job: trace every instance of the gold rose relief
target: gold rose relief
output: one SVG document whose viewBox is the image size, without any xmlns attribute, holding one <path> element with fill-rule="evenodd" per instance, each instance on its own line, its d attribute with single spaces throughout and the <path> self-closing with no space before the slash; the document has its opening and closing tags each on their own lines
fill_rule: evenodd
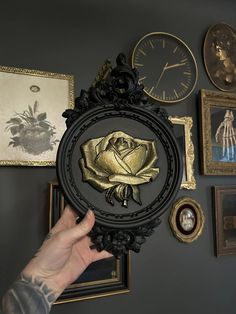
<svg viewBox="0 0 236 314">
<path fill-rule="evenodd" d="M 135 138 L 121 131 L 117 131 L 111 133 L 106 136 L 88 140 L 88 141 L 81 145 L 82 157 L 80 160 L 80 165 L 83 177 L 83 181 L 87 182 L 96 189 L 101 192 L 106 191 L 106 201 L 114 206 L 114 197 L 117 201 L 122 202 L 122 206 L 128 207 L 128 200 L 132 199 L 140 205 L 142 204 L 140 194 L 139 185 L 147 183 L 155 179 L 159 172 L 159 168 L 155 167 L 155 164 L 157 160 L 157 153 L 154 141 L 149 141 Z"/>
</svg>

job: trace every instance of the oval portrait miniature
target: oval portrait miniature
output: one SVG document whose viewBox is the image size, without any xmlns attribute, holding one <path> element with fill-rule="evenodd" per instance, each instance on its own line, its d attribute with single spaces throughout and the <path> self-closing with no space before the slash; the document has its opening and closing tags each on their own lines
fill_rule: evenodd
<svg viewBox="0 0 236 314">
<path fill-rule="evenodd" d="M 236 91 L 236 31 L 230 26 L 226 24 L 221 23 L 211 26 L 208 31 L 205 38 L 203 51 L 205 67 L 209 77 L 213 84 L 219 89 L 223 91 Z"/>
</svg>

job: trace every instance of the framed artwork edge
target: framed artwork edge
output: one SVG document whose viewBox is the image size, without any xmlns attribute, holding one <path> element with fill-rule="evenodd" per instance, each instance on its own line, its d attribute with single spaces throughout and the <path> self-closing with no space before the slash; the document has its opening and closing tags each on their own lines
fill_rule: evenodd
<svg viewBox="0 0 236 314">
<path fill-rule="evenodd" d="M 204 214 L 202 209 L 199 203 L 195 200 L 189 197 L 184 196 L 182 197 L 181 197 L 173 204 L 169 218 L 169 222 L 172 232 L 177 239 L 181 242 L 187 243 L 191 243 L 196 240 L 198 239 L 198 238 L 202 233 L 204 228 L 205 220 Z M 182 233 L 178 227 L 178 225 L 176 221 L 178 210 L 183 206 L 188 204 L 190 204 L 194 209 L 196 215 L 197 223 L 196 221 L 196 226 L 193 231 L 192 233 L 186 235 Z"/>
<path fill-rule="evenodd" d="M 236 193 L 236 185 L 221 185 L 217 186 L 212 186 L 212 195 L 214 210 L 214 215 L 215 227 L 214 225 L 216 239 L 215 240 L 215 253 L 216 257 L 231 255 L 236 255 L 236 246 L 227 248 L 223 246 L 223 233 L 224 231 L 222 226 L 223 224 L 223 215 L 221 215 L 223 210 L 224 209 L 219 207 L 219 206 L 221 195 L 230 190 L 235 191 L 235 195 Z"/>
<path fill-rule="evenodd" d="M 215 105 L 211 104 L 217 100 L 217 107 L 225 108 L 234 106 L 236 111 L 236 94 L 231 93 L 227 92 L 207 90 L 202 88 L 200 91 L 200 103 L 199 107 L 200 111 L 200 124 L 199 122 L 200 130 L 200 141 L 202 146 L 201 163 L 201 170 L 202 174 L 211 176 L 218 175 L 236 175 L 236 162 L 226 162 L 212 161 L 211 138 L 211 129 L 209 129 L 209 124 L 211 127 L 210 107 Z"/>
<path fill-rule="evenodd" d="M 41 77 L 55 79 L 67 80 L 68 82 L 68 98 L 69 102 L 67 107 L 64 108 L 66 109 L 73 108 L 74 106 L 74 76 L 70 74 L 66 74 L 54 72 L 31 69 L 22 68 L 0 65 L 0 72 L 23 75 Z M 49 161 L 29 160 L 26 161 L 22 160 L 0 160 L 0 166 L 27 166 L 31 167 L 38 166 L 54 166 L 56 165 L 56 161 L 52 161 L 48 160 Z M 61 116 L 61 111 L 60 114 Z"/>
<path fill-rule="evenodd" d="M 115 295 L 127 293 L 131 291 L 130 285 L 131 281 L 131 252 L 129 252 L 125 258 L 126 258 L 125 263 L 127 265 L 127 269 L 124 270 L 124 274 L 123 275 L 119 274 L 120 278 L 118 285 L 124 285 L 124 289 L 123 287 L 110 287 L 118 290 L 102 292 L 97 292 L 95 291 L 93 294 L 89 295 L 83 295 L 75 297 L 69 297 L 64 299 L 60 299 L 60 298 L 54 302 L 55 305 L 60 304 L 73 302 L 92 299 L 98 298 Z M 53 227 L 53 223 L 52 219 L 53 215 L 53 191 L 55 186 L 59 187 L 58 182 L 55 180 L 48 182 L 49 188 L 49 195 L 50 193 L 49 202 L 49 230 Z M 60 200 L 60 213 L 62 213 L 65 206 L 65 203 L 63 195 L 61 193 Z M 107 280 L 98 280 L 97 279 L 96 284 L 101 284 L 104 282 L 104 284 L 109 284 L 109 279 Z M 93 283 L 91 283 L 91 285 L 85 283 L 84 286 L 91 286 L 94 291 L 95 288 L 96 291 L 96 285 L 93 288 Z M 116 281 L 111 279 L 110 281 L 111 283 Z M 73 288 L 73 284 L 69 286 Z M 80 284 L 81 286 L 84 284 Z M 124 277 L 125 275 L 125 278 L 121 278 Z"/>
<path fill-rule="evenodd" d="M 185 155 L 186 177 L 187 181 L 182 181 L 181 185 L 181 189 L 185 189 L 192 190 L 196 189 L 196 181 L 194 175 L 194 161 L 195 157 L 194 150 L 194 146 L 192 140 L 192 134 L 191 130 L 193 125 L 193 121 L 192 117 L 188 116 L 178 117 L 180 116 L 170 116 L 169 119 L 174 125 L 176 124 L 183 125 L 184 129 L 185 151 L 184 150 Z"/>
</svg>

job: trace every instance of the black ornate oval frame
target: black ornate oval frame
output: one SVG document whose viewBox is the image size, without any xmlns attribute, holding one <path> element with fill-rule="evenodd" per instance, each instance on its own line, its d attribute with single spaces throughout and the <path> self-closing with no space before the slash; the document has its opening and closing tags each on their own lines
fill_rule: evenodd
<svg viewBox="0 0 236 314">
<path fill-rule="evenodd" d="M 82 91 L 80 96 L 76 101 L 74 110 L 69 109 L 63 114 L 67 119 L 67 129 L 60 143 L 57 156 L 57 171 L 58 179 L 65 197 L 82 218 L 85 214 L 88 208 L 92 209 L 96 217 L 96 223 L 90 235 L 95 247 L 99 250 L 105 249 L 117 256 L 131 250 L 138 252 L 145 239 L 153 233 L 153 229 L 160 223 L 160 217 L 168 208 L 178 192 L 182 177 L 182 163 L 178 145 L 172 131 L 172 126 L 165 111 L 156 106 L 148 104 L 142 90 L 143 86 L 139 85 L 137 71 L 129 67 L 123 54 L 120 54 L 117 59 L 117 65 L 106 79 L 98 82 L 95 86 L 90 88 L 88 92 Z M 115 201 L 113 206 L 105 201 L 104 194 L 94 189 L 89 183 L 84 181 L 79 164 L 82 155 L 81 146 L 88 140 L 109 134 L 115 131 L 121 131 L 132 136 L 154 141 L 157 148 L 158 158 L 157 165 L 160 170 L 156 179 L 152 182 L 140 185 L 140 192 L 142 196 L 142 205 L 131 201 L 128 208 L 122 207 L 120 203 Z"/>
</svg>

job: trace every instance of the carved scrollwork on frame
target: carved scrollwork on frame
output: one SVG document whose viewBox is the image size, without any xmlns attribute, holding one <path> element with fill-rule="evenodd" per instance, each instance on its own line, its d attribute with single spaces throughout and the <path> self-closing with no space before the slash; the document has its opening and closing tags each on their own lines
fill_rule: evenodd
<svg viewBox="0 0 236 314">
<path fill-rule="evenodd" d="M 175 125 L 178 125 L 183 126 L 183 134 L 184 140 L 183 147 L 181 147 L 184 153 L 183 172 L 183 177 L 181 185 L 181 188 L 190 190 L 196 189 L 196 182 L 194 174 L 194 161 L 195 157 L 194 150 L 194 146 L 192 140 L 192 134 L 191 130 L 193 125 L 193 121 L 192 117 L 187 116 L 181 117 L 175 116 L 173 117 L 169 117 L 170 121 Z"/>
<path fill-rule="evenodd" d="M 147 99 L 143 92 L 143 86 L 138 83 L 138 73 L 127 64 L 125 56 L 121 53 L 117 58 L 117 66 L 111 70 L 103 80 L 97 82 L 87 91 L 82 91 L 80 96 L 76 100 L 74 110 L 66 110 L 63 116 L 67 118 L 66 122 L 68 128 L 61 141 L 57 157 L 57 171 L 58 179 L 64 195 L 70 205 L 83 217 L 88 208 L 92 209 L 96 217 L 96 222 L 90 236 L 96 248 L 100 251 L 104 249 L 118 256 L 131 250 L 139 252 L 142 245 L 160 223 L 160 217 L 169 207 L 179 189 L 182 177 L 182 161 L 178 144 L 174 135 L 172 125 L 165 110 L 160 109 L 158 105 L 147 104 Z"/>
</svg>

